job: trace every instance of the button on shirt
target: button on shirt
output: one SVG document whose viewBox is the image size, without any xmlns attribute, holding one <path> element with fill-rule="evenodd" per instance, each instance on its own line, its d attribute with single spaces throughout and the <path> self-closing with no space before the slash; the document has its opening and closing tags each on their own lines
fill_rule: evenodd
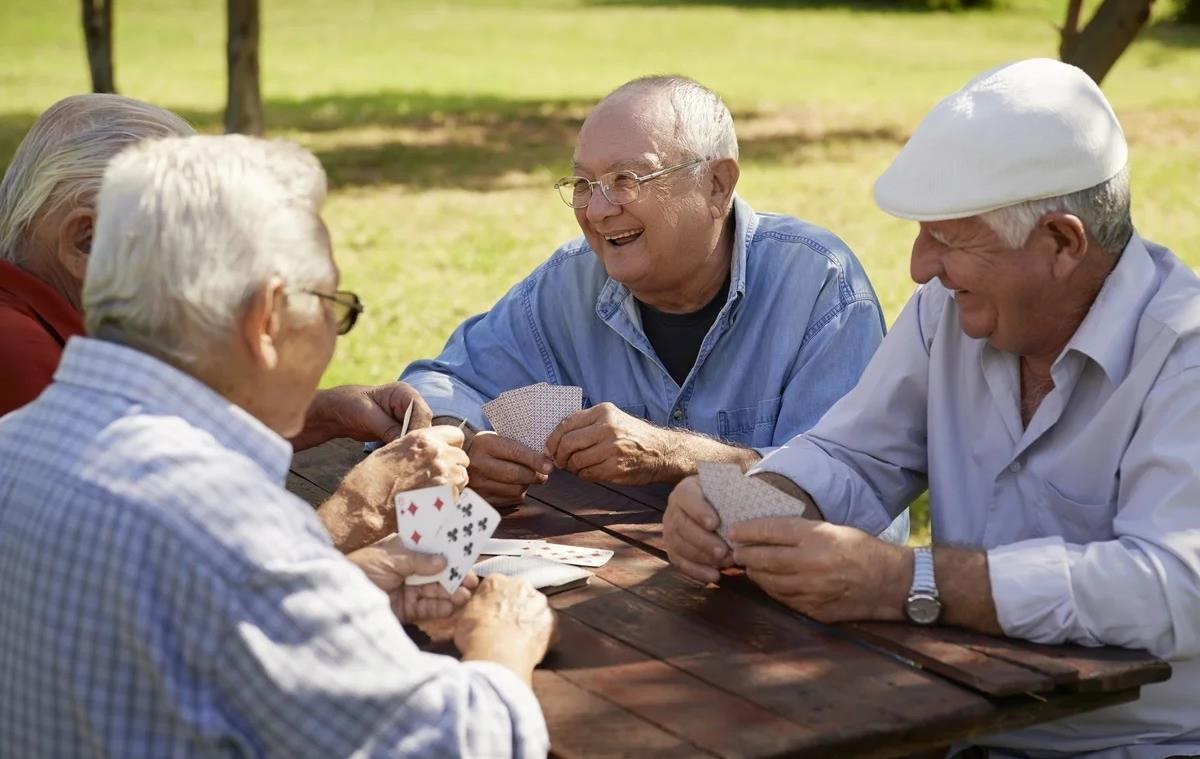
<svg viewBox="0 0 1200 759">
<path fill-rule="evenodd" d="M 412 363 L 401 377 L 422 392 L 435 414 L 468 419 L 477 428 L 488 429 L 480 407 L 506 390 L 539 382 L 582 386 L 586 406 L 609 401 L 632 415 L 662 426 L 681 426 L 734 443 L 763 449 L 778 445 L 814 424 L 831 404 L 853 386 L 882 338 L 884 325 L 881 309 L 862 267 L 842 241 L 827 231 L 787 216 L 755 213 L 745 202 L 735 198 L 735 229 L 729 292 L 682 386 L 675 381 L 643 332 L 636 302 L 627 288 L 608 277 L 601 262 L 582 237 L 563 246 L 527 278 L 512 288 L 492 309 L 461 324 L 436 359 Z"/>
<path fill-rule="evenodd" d="M 759 469 L 786 475 L 810 493 L 829 520 L 876 531 L 929 485 L 933 542 L 987 549 L 991 585 L 1001 626 L 1007 635 L 1044 643 L 1070 642 L 1146 649 L 1173 662 L 1170 681 L 1143 687 L 1138 701 L 982 740 L 989 745 L 1103 756 L 1156 757 L 1200 752 L 1200 434 L 1200 281 L 1177 257 L 1134 235 L 1077 331 L 1051 368 L 1055 386 L 1023 429 L 1020 416 L 1018 359 L 962 332 L 953 295 L 935 282 L 920 289 L 909 302 L 857 386 L 820 423 L 761 462 Z"/>
<path fill-rule="evenodd" d="M 31 274 L 5 261 L 0 261 L 0 416 L 31 401 L 49 385 L 65 344 L 70 337 L 83 334 L 84 328 L 81 315 L 51 287 Z"/>
<path fill-rule="evenodd" d="M 286 441 L 198 381 L 147 355 L 112 343 L 74 337 L 49 389 L 35 402 L 0 420 L 0 757 L 327 756 L 545 756 L 549 744 L 539 705 L 525 684 L 499 665 L 421 653 L 405 635 L 382 592 L 336 550 L 310 507 L 281 488 L 292 452 Z"/>
</svg>

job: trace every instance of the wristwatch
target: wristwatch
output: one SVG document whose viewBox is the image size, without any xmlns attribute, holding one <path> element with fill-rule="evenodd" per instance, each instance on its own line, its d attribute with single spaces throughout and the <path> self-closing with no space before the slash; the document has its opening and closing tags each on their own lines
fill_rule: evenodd
<svg viewBox="0 0 1200 759">
<path fill-rule="evenodd" d="M 919 547 L 914 550 L 914 567 L 913 582 L 905 606 L 905 613 L 911 622 L 921 625 L 931 625 L 937 622 L 940 617 L 942 609 L 935 580 L 932 547 Z"/>
</svg>

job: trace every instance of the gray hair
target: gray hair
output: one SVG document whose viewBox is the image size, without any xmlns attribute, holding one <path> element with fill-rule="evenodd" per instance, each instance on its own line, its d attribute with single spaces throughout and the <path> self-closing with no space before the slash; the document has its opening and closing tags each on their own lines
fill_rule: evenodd
<svg viewBox="0 0 1200 759">
<path fill-rule="evenodd" d="M 171 138 L 143 142 L 122 152 L 108 165 L 99 195 L 97 223 L 83 296 L 87 327 L 92 335 L 108 325 L 125 335 L 132 344 L 185 366 L 200 367 L 202 357 L 216 356 L 232 337 L 236 322 L 254 291 L 277 275 L 287 284 L 289 293 L 316 287 L 335 276 L 327 232 L 319 214 L 326 192 L 325 174 L 315 156 L 291 143 L 232 135 Z M 321 312 L 318 298 L 290 297 L 290 310 L 312 317 Z"/>
<path fill-rule="evenodd" d="M 87 94 L 69 97 L 59 101 L 42 114 L 22 140 L 0 183 L 0 259 L 17 265 L 24 256 L 22 239 L 31 220 L 40 213 L 94 202 L 104 169 L 110 159 L 124 148 L 145 138 L 192 135 L 196 131 L 180 117 L 159 107 L 130 98 L 111 94 Z"/>
<path fill-rule="evenodd" d="M 1028 201 L 981 214 L 980 219 L 991 228 L 1004 243 L 1014 250 L 1023 246 L 1039 222 L 1046 214 L 1060 212 L 1077 216 L 1102 249 L 1113 255 L 1119 255 L 1131 237 L 1134 230 L 1130 208 L 1131 191 L 1129 167 L 1127 166 L 1112 178 L 1090 188 L 1060 196 Z"/>
<path fill-rule="evenodd" d="M 604 100 L 623 94 L 646 92 L 666 94 L 675 112 L 675 137 L 683 151 L 692 156 L 705 159 L 727 158 L 738 159 L 739 149 L 731 113 L 718 94 L 693 79 L 676 75 L 641 77 L 622 85 L 607 96 Z"/>
</svg>

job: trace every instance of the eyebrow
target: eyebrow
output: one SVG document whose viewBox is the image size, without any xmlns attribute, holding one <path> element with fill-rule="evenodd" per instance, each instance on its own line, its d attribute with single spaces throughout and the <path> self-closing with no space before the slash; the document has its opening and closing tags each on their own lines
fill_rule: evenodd
<svg viewBox="0 0 1200 759">
<path fill-rule="evenodd" d="M 604 174 L 614 171 L 629 170 L 640 171 L 646 173 L 651 173 L 658 170 L 656 167 L 648 166 L 646 159 L 626 159 L 613 163 Z M 578 161 L 572 163 L 572 171 L 578 173 L 583 172 L 584 168 Z"/>
</svg>

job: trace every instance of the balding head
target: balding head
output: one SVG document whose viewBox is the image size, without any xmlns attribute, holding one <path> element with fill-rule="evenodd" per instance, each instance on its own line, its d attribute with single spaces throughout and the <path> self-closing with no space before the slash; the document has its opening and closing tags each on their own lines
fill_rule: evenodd
<svg viewBox="0 0 1200 759">
<path fill-rule="evenodd" d="M 131 98 L 108 94 L 85 94 L 66 98 L 53 105 L 38 119 L 20 144 L 0 184 L 0 259 L 23 266 L 40 253 L 31 244 L 34 228 L 40 220 L 62 216 L 62 211 L 93 206 L 104 170 L 110 159 L 126 147 L 148 138 L 191 135 L 196 131 L 182 119 L 169 111 Z"/>
</svg>

